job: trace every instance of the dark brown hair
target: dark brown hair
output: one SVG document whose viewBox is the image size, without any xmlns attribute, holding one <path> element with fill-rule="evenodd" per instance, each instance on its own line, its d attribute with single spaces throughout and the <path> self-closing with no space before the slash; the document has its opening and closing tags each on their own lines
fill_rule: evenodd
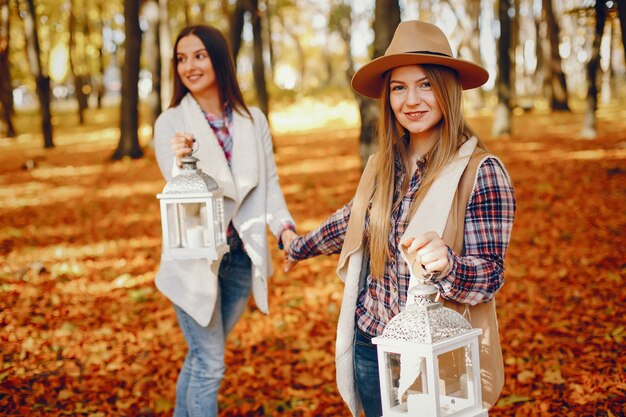
<svg viewBox="0 0 626 417">
<path fill-rule="evenodd" d="M 229 102 L 233 109 L 241 114 L 244 112 L 251 117 L 251 114 L 245 103 L 237 81 L 234 61 L 226 39 L 222 33 L 214 27 L 203 25 L 196 25 L 183 28 L 175 40 L 173 51 L 173 95 L 170 103 L 170 107 L 176 107 L 189 91 L 182 82 L 177 69 L 178 62 L 177 57 L 177 47 L 180 40 L 187 36 L 193 35 L 200 39 L 204 46 L 211 61 L 215 75 L 221 102 Z"/>
</svg>

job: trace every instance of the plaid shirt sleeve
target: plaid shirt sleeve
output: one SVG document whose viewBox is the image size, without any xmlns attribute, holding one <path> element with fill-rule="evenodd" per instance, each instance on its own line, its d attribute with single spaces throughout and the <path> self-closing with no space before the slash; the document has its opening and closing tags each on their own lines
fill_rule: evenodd
<svg viewBox="0 0 626 417">
<path fill-rule="evenodd" d="M 434 282 L 443 297 L 461 303 L 473 305 L 491 300 L 504 282 L 504 258 L 510 239 L 516 205 L 513 189 L 506 172 L 497 159 L 489 158 L 480 167 L 477 180 L 466 210 L 464 240 L 465 255 L 461 256 L 448 249 L 451 267 L 449 273 L 438 278 Z"/>
<path fill-rule="evenodd" d="M 325 220 L 319 227 L 307 234 L 294 239 L 288 251 L 288 255 L 295 260 L 302 260 L 323 254 L 328 255 L 340 253 L 344 242 L 347 227 L 351 212 L 352 200 Z"/>
</svg>

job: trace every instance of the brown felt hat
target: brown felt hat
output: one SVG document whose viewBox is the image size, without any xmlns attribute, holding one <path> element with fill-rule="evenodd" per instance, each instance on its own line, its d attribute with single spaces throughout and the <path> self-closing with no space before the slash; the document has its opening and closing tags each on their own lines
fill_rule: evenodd
<svg viewBox="0 0 626 417">
<path fill-rule="evenodd" d="M 425 22 L 412 20 L 402 22 L 398 25 L 391 42 L 384 55 L 373 60 L 359 69 L 352 78 L 352 87 L 357 93 L 370 98 L 379 99 L 383 90 L 383 77 L 385 72 L 396 67 L 411 65 L 431 64 L 445 66 L 453 69 L 458 73 L 461 85 L 464 90 L 475 88 L 484 84 L 489 78 L 488 72 L 481 66 L 465 60 L 455 58 L 445 34 L 435 25 Z"/>
</svg>

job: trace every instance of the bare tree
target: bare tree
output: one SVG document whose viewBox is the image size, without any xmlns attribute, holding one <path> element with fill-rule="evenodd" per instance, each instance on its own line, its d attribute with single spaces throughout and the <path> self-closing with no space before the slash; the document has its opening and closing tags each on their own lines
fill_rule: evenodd
<svg viewBox="0 0 626 417">
<path fill-rule="evenodd" d="M 229 0 L 221 0 L 220 3 L 220 8 L 222 16 L 224 19 L 229 20 L 231 15 L 229 8 Z"/>
<path fill-rule="evenodd" d="M 457 3 L 450 0 L 445 0 L 449 5 L 456 18 L 462 34 L 459 49 L 459 57 L 464 58 L 472 62 L 481 63 L 479 23 L 480 15 L 480 0 L 467 0 L 465 7 L 459 7 Z M 466 101 L 475 109 L 481 108 L 483 104 L 482 89 L 477 88 L 468 91 L 464 94 Z M 466 12 L 462 13 L 463 9 Z"/>
<path fill-rule="evenodd" d="M 161 65 L 159 27 L 159 8 L 156 0 L 148 0 L 143 3 L 142 9 L 143 15 L 147 23 L 147 28 L 144 40 L 144 56 L 148 58 L 148 65 L 152 78 L 152 89 L 148 99 L 148 103 L 150 110 L 150 117 L 149 124 L 153 124 L 162 111 L 161 100 Z"/>
<path fill-rule="evenodd" d="M 269 76 L 272 81 L 275 75 L 275 62 L 274 43 L 272 39 L 272 6 L 269 0 L 265 0 L 265 9 L 263 26 L 265 30 L 264 34 L 266 42 L 268 48 L 269 62 Z"/>
<path fill-rule="evenodd" d="M 554 110 L 564 110 L 569 111 L 566 78 L 562 68 L 559 50 L 559 26 L 555 17 L 552 5 L 552 0 L 543 0 L 543 11 L 547 24 L 547 33 L 548 31 L 550 57 L 548 67 L 548 76 L 550 80 L 550 94 L 551 108 Z"/>
<path fill-rule="evenodd" d="M 250 0 L 253 8 L 250 12 L 253 35 L 253 46 L 254 54 L 253 69 L 255 85 L 260 109 L 261 109 L 266 116 L 269 114 L 269 97 L 266 80 L 265 71 L 264 52 L 263 33 L 261 13 L 258 6 L 258 0 Z"/>
<path fill-rule="evenodd" d="M 607 13 L 607 9 L 605 0 L 596 0 L 594 7 L 595 15 L 595 29 L 591 56 L 587 66 L 588 91 L 586 107 L 583 125 L 580 135 L 584 138 L 591 139 L 595 139 L 597 135 L 596 126 L 596 114 L 598 98 L 598 69 L 600 66 L 600 49 Z"/>
<path fill-rule="evenodd" d="M 26 0 L 27 6 L 27 12 L 23 14 L 28 56 L 31 69 L 36 81 L 36 88 L 39 101 L 41 117 L 42 131 L 44 142 L 44 148 L 50 148 L 54 147 L 50 105 L 51 99 L 50 82 L 50 78 L 41 61 L 41 50 L 39 44 L 37 23 L 38 21 L 35 8 L 34 0 Z"/>
<path fill-rule="evenodd" d="M 398 0 L 376 0 L 375 7 L 375 16 L 373 25 L 374 31 L 374 42 L 373 59 L 383 55 L 391 41 L 396 28 L 400 21 L 400 9 Z M 362 164 L 364 165 L 370 155 L 374 153 L 376 149 L 376 134 L 379 115 L 379 105 L 377 101 L 360 97 L 358 97 L 361 122 L 361 129 L 359 137 L 360 153 Z"/>
<path fill-rule="evenodd" d="M 299 69 L 299 78 L 301 81 L 305 79 L 306 75 L 307 62 L 305 53 L 299 38 L 298 34 L 294 32 L 292 25 L 286 22 L 282 14 L 276 13 L 275 15 L 277 20 L 280 24 L 282 30 L 286 35 L 290 37 L 294 44 L 296 52 Z"/>
<path fill-rule="evenodd" d="M 104 0 L 95 0 L 95 8 L 97 8 L 99 18 L 94 23 L 87 18 L 87 24 L 90 28 L 89 31 L 92 36 L 96 38 L 96 42 L 92 40 L 92 45 L 97 51 L 97 72 L 95 76 L 92 72 L 91 82 L 96 95 L 97 106 L 98 110 L 102 108 L 103 100 L 105 94 L 104 75 L 105 70 L 104 53 L 104 22 L 106 18 L 104 12 Z"/>
<path fill-rule="evenodd" d="M 192 21 L 191 14 L 191 5 L 189 1 L 187 0 L 183 0 L 183 8 L 185 20 L 185 26 L 186 26 L 190 25 Z"/>
<path fill-rule="evenodd" d="M 237 0 L 231 19 L 231 47 L 235 61 L 241 46 L 242 32 L 244 24 L 244 17 L 246 13 L 250 13 L 250 21 L 252 26 L 253 40 L 253 71 L 258 103 L 261 110 L 267 115 L 269 112 L 269 93 L 268 95 L 265 73 L 265 65 L 263 57 L 263 33 L 261 12 L 259 8 L 258 0 Z"/>
<path fill-rule="evenodd" d="M 235 60 L 235 63 L 241 47 L 242 33 L 245 21 L 245 13 L 249 10 L 250 6 L 247 0 L 237 0 L 233 11 L 230 18 L 230 45 L 233 56 Z"/>
<path fill-rule="evenodd" d="M 10 137 L 16 136 L 16 132 L 12 120 L 14 111 L 12 95 L 12 87 L 9 62 L 10 19 L 9 0 L 0 0 L 0 107 L 2 111 L 2 119 L 6 127 L 6 135 Z"/>
<path fill-rule="evenodd" d="M 373 58 L 383 55 L 391 40 L 396 28 L 400 21 L 400 8 L 397 0 L 376 0 L 375 9 L 375 16 L 373 24 L 374 33 Z M 369 156 L 376 151 L 377 127 L 379 116 L 379 103 L 374 100 L 355 94 L 359 109 L 361 124 L 361 128 L 359 136 L 359 152 L 363 167 Z M 346 45 L 347 69 L 346 74 L 349 84 L 355 72 L 355 64 L 351 53 L 352 31 L 352 15 L 351 6 L 342 0 L 331 8 L 329 23 L 333 30 L 337 31 Z"/>
<path fill-rule="evenodd" d="M 547 39 L 547 24 L 542 18 L 542 13 L 535 16 L 535 26 L 536 34 L 535 53 L 537 61 L 535 70 L 535 74 L 533 78 L 536 90 L 533 92 L 542 98 L 546 97 L 549 99 L 549 91 L 551 87 L 549 72 L 547 65 L 549 62 L 549 43 Z"/>
<path fill-rule="evenodd" d="M 622 44 L 624 52 L 624 56 L 626 57 L 626 0 L 617 0 L 617 5 L 619 21 L 620 23 Z"/>
<path fill-rule="evenodd" d="M 509 16 L 513 15 L 510 19 L 510 35 L 511 39 L 509 47 L 510 71 L 509 77 L 510 93 L 510 102 L 512 108 L 517 106 L 518 95 L 517 88 L 518 84 L 517 77 L 517 53 L 520 46 L 520 31 L 521 27 L 520 14 L 520 0 L 512 0 L 512 8 L 509 12 Z"/>
<path fill-rule="evenodd" d="M 497 88 L 498 102 L 493 122 L 492 133 L 495 136 L 510 134 L 512 129 L 511 90 L 511 61 L 510 57 L 511 49 L 511 21 L 509 11 L 512 6 L 511 0 L 498 0 L 498 14 L 500 30 L 500 35 L 497 42 L 498 60 L 498 72 L 496 84 Z"/>
<path fill-rule="evenodd" d="M 168 4 L 168 0 L 158 0 L 159 10 L 159 33 L 158 38 L 161 64 L 160 67 L 160 90 L 161 108 L 163 109 L 168 108 L 172 93 L 171 89 L 172 87 L 170 78 L 172 75 L 172 50 L 173 46 L 171 40 L 171 35 L 169 21 Z"/>
<path fill-rule="evenodd" d="M 349 84 L 355 72 L 355 65 L 353 57 L 351 53 L 352 29 L 352 12 L 350 4 L 346 4 L 346 0 L 340 0 L 337 4 L 333 4 L 330 10 L 329 19 L 329 30 L 332 32 L 337 32 L 343 41 L 346 47 L 346 76 Z"/>
<path fill-rule="evenodd" d="M 81 28 L 83 33 L 87 33 L 86 15 L 84 13 L 87 7 L 76 7 L 76 1 L 72 0 L 70 4 L 69 29 L 69 53 L 70 69 L 74 80 L 75 92 L 78 104 L 79 123 L 82 125 L 85 121 L 85 112 L 88 107 L 88 97 L 85 90 L 89 86 L 89 82 L 87 72 L 85 68 L 86 56 L 83 43 L 82 48 L 77 45 L 76 40 L 76 34 L 78 31 L 78 19 L 76 15 L 79 9 L 83 11 L 82 27 Z"/>
<path fill-rule="evenodd" d="M 117 148 L 112 156 L 114 160 L 128 156 L 132 158 L 139 158 L 144 155 L 139 143 L 138 132 L 138 86 L 140 62 L 141 38 L 141 31 L 139 25 L 139 0 L 124 0 L 124 7 L 125 44 L 124 63 L 122 70 L 122 95 L 120 121 L 120 140 Z"/>
</svg>

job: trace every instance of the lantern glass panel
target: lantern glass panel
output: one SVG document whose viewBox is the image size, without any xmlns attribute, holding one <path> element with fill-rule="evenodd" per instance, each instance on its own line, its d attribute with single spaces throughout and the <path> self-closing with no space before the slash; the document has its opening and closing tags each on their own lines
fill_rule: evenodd
<svg viewBox="0 0 626 417">
<path fill-rule="evenodd" d="M 211 246 L 210 234 L 208 231 L 212 229 L 210 223 L 212 219 L 208 212 L 207 203 L 192 202 L 190 203 L 174 203 L 166 205 L 168 226 L 169 247 L 172 249 L 177 248 L 206 248 Z"/>
<path fill-rule="evenodd" d="M 201 203 L 186 203 L 181 205 L 182 209 L 179 209 L 180 221 L 183 226 L 183 232 L 182 237 L 183 247 L 188 248 L 200 248 L 205 246 L 204 230 L 201 213 Z"/>
<path fill-rule="evenodd" d="M 471 359 L 471 346 L 469 345 L 445 353 L 438 356 L 440 403 L 442 417 L 451 415 L 460 411 L 474 406 L 473 369 Z"/>
<path fill-rule="evenodd" d="M 385 352 L 386 372 L 386 376 L 388 383 L 389 390 L 388 395 L 382 395 L 383 400 L 389 401 L 388 408 L 397 413 L 408 413 L 408 397 L 412 395 L 422 396 L 428 394 L 428 387 L 426 379 L 426 373 L 425 358 L 411 356 L 411 360 L 418 362 L 421 372 L 406 390 L 400 399 L 398 396 L 401 382 L 401 353 Z M 406 359 L 410 356 L 405 354 L 403 357 Z"/>
<path fill-rule="evenodd" d="M 167 225 L 168 241 L 168 245 L 170 249 L 183 247 L 182 241 L 181 224 L 179 220 L 179 216 L 178 212 L 182 209 L 179 208 L 180 204 L 174 203 L 172 204 L 166 204 Z"/>
</svg>

